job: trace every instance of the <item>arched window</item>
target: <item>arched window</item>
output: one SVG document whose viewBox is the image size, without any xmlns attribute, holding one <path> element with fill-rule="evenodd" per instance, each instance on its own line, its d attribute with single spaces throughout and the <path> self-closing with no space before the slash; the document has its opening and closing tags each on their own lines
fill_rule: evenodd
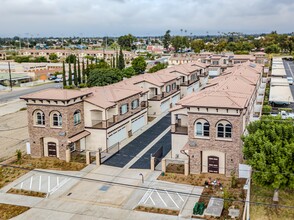
<svg viewBox="0 0 294 220">
<path fill-rule="evenodd" d="M 232 128 L 231 124 L 227 124 L 225 127 L 225 137 L 227 138 L 231 138 L 232 136 Z"/>
<path fill-rule="evenodd" d="M 52 125 L 55 127 L 62 127 L 62 115 L 59 113 L 54 113 L 52 117 Z"/>
<path fill-rule="evenodd" d="M 196 121 L 195 126 L 195 134 L 196 136 L 200 136 L 209 137 L 209 131 L 210 127 L 209 123 L 206 120 L 200 119 Z"/>
<path fill-rule="evenodd" d="M 80 110 L 76 110 L 74 113 L 74 125 L 76 125 L 80 123 L 81 123 L 81 114 Z"/>
<path fill-rule="evenodd" d="M 39 111 L 35 112 L 35 125 L 37 125 L 44 126 L 45 124 L 45 115 L 42 111 Z"/>
<path fill-rule="evenodd" d="M 227 121 L 223 121 L 225 120 L 218 122 L 217 127 L 217 137 L 220 138 L 231 138 L 232 136 L 232 125 Z"/>
</svg>

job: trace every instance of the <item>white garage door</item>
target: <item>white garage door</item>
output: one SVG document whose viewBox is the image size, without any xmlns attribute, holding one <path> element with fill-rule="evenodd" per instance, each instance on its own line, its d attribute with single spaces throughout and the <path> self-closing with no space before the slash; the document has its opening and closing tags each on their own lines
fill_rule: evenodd
<svg viewBox="0 0 294 220">
<path fill-rule="evenodd" d="M 194 92 L 198 91 L 199 89 L 199 82 L 198 82 L 194 84 Z"/>
<path fill-rule="evenodd" d="M 163 102 L 160 107 L 161 107 L 161 111 L 164 112 L 168 110 L 170 106 L 170 100 L 166 100 L 168 101 Z"/>
<path fill-rule="evenodd" d="M 136 132 L 138 130 L 144 126 L 145 124 L 145 115 L 143 115 L 138 118 L 132 121 L 132 133 Z"/>
<path fill-rule="evenodd" d="M 108 147 L 110 147 L 118 143 L 119 142 L 120 142 L 126 138 L 127 138 L 127 134 L 126 127 L 123 127 L 121 128 L 115 132 L 111 134 L 108 138 Z"/>
<path fill-rule="evenodd" d="M 187 88 L 187 95 L 192 93 L 193 91 L 193 86 L 191 86 Z"/>
<path fill-rule="evenodd" d="M 172 105 L 174 106 L 180 99 L 180 94 L 177 95 L 173 97 L 172 98 Z"/>
</svg>

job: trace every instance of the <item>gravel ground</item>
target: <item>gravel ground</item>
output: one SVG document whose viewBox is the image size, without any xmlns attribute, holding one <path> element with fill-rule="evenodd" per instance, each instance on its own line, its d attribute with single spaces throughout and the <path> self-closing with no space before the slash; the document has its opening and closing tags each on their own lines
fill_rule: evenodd
<svg viewBox="0 0 294 220">
<path fill-rule="evenodd" d="M 28 125 L 27 118 L 27 111 L 18 111 L 20 108 L 14 108 L 17 112 L 6 114 L 0 116 L 1 120 L 0 121 L 0 161 L 15 155 L 16 150 L 19 149 L 25 151 L 25 147 L 29 137 L 28 132 L 27 123 Z M 8 104 L 0 107 L 0 113 L 6 112 L 10 112 L 6 109 L 14 109 Z M 19 103 L 10 103 L 14 107 L 18 106 L 19 107 Z"/>
</svg>

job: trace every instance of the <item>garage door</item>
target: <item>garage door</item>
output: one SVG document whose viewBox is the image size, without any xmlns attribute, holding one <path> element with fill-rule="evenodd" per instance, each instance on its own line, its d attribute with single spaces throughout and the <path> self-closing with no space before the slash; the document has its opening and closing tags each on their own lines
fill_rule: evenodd
<svg viewBox="0 0 294 220">
<path fill-rule="evenodd" d="M 199 89 L 199 82 L 198 82 L 194 84 L 194 92 L 198 91 Z"/>
<path fill-rule="evenodd" d="M 132 121 L 132 133 L 136 132 L 138 130 L 144 126 L 145 124 L 145 115 L 143 115 L 141 116 L 136 119 Z"/>
<path fill-rule="evenodd" d="M 108 147 L 110 147 L 118 143 L 127 138 L 127 134 L 126 127 L 123 127 L 121 128 L 115 132 L 111 134 L 108 138 Z"/>
<path fill-rule="evenodd" d="M 170 106 L 170 100 L 168 100 L 164 102 L 161 104 L 161 111 L 164 112 L 168 110 Z"/>
<path fill-rule="evenodd" d="M 174 106 L 180 99 L 180 94 L 177 95 L 173 97 L 172 98 L 172 105 Z"/>
<path fill-rule="evenodd" d="M 187 88 L 187 95 L 192 93 L 193 91 L 193 86 L 191 86 Z"/>
</svg>

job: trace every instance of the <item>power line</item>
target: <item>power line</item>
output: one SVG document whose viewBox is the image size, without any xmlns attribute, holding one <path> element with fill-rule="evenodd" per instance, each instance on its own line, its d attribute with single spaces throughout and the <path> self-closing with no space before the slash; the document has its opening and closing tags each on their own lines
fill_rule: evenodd
<svg viewBox="0 0 294 220">
<path fill-rule="evenodd" d="M 174 190 L 169 190 L 154 188 L 146 186 L 142 186 L 123 183 L 116 182 L 112 181 L 102 180 L 85 177 L 81 177 L 72 175 L 59 173 L 55 173 L 50 171 L 40 170 L 34 170 L 32 169 L 19 167 L 10 165 L 0 164 L 1 166 L 14 168 L 16 169 L 20 169 L 37 172 L 48 174 L 64 176 L 66 177 L 78 179 L 88 181 L 98 182 L 110 185 L 116 185 L 128 188 L 135 188 L 141 190 L 156 190 L 161 192 L 176 193 L 180 193 L 180 194 L 188 196 L 203 197 L 211 198 L 213 196 L 204 195 L 200 194 L 183 192 Z M 239 200 L 230 198 L 220 198 L 226 201 L 233 201 L 243 203 L 247 203 L 256 205 L 260 205 L 272 207 L 278 207 L 283 208 L 294 209 L 294 206 L 290 206 L 274 204 L 259 202 L 255 202 L 243 200 Z"/>
</svg>

